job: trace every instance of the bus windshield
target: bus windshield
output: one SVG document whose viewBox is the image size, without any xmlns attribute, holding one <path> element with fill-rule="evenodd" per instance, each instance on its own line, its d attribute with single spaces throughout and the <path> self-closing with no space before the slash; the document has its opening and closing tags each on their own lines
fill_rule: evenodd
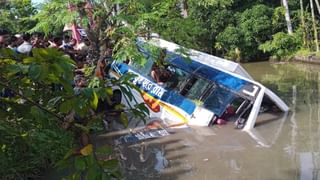
<svg viewBox="0 0 320 180">
<path fill-rule="evenodd" d="M 214 86 L 209 94 L 206 99 L 204 99 L 203 107 L 212 111 L 218 116 L 221 116 L 228 106 L 228 105 L 232 103 L 232 102 L 236 97 L 236 95 L 222 87 L 218 86 Z"/>
</svg>

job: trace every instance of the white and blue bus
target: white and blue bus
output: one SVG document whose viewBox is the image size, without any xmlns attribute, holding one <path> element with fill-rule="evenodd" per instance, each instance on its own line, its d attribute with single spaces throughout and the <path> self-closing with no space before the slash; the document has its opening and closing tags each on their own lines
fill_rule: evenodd
<svg viewBox="0 0 320 180">
<path fill-rule="evenodd" d="M 127 100 L 122 100 L 125 104 L 129 103 L 146 102 L 150 111 L 150 118 L 158 118 L 162 120 L 170 126 L 181 125 L 188 125 L 209 126 L 213 124 L 220 118 L 224 117 L 228 111 L 229 107 L 233 107 L 232 117 L 228 117 L 236 122 L 238 128 L 247 130 L 253 128 L 255 124 L 257 116 L 261 110 L 262 104 L 267 104 L 271 107 L 284 112 L 289 110 L 288 106 L 277 96 L 271 91 L 259 83 L 253 80 L 250 76 L 239 64 L 200 52 L 193 50 L 188 50 L 188 58 L 178 52 L 182 47 L 176 44 L 158 38 L 154 38 L 147 42 L 140 40 L 140 44 L 149 43 L 159 48 L 159 51 L 165 51 L 164 68 L 168 75 L 164 80 L 160 82 L 154 77 L 153 72 L 157 59 L 147 50 L 140 45 L 140 50 L 148 60 L 146 64 L 142 67 L 131 62 L 127 63 L 113 62 L 110 75 L 117 78 L 129 72 L 137 75 L 132 81 L 141 91 L 132 90 L 135 100 L 131 102 Z"/>
</svg>

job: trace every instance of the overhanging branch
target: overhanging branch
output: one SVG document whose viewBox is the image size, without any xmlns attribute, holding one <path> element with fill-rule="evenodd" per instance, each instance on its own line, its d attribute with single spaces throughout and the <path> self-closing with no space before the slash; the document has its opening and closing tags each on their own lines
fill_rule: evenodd
<svg viewBox="0 0 320 180">
<path fill-rule="evenodd" d="M 0 81 L 0 85 L 8 89 L 16 95 L 22 98 L 31 104 L 46 112 L 51 115 L 57 118 L 62 121 L 65 119 L 61 116 L 45 108 L 38 103 L 27 97 L 22 94 L 5 83 Z"/>
</svg>

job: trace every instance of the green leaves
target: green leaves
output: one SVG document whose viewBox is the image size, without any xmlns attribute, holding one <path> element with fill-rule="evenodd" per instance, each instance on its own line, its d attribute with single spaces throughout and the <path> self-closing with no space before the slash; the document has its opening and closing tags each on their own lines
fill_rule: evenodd
<svg viewBox="0 0 320 180">
<path fill-rule="evenodd" d="M 272 21 L 273 9 L 266 5 L 262 4 L 258 4 L 251 7 L 243 11 L 233 15 L 224 11 L 223 12 L 230 16 L 231 20 L 230 24 L 226 25 L 222 31 L 218 32 L 215 45 L 218 50 L 224 50 L 227 54 L 228 58 L 240 60 L 245 59 L 253 59 L 262 52 L 258 48 L 259 45 L 270 39 L 270 34 L 271 36 L 273 30 L 272 25 Z"/>
<path fill-rule="evenodd" d="M 102 163 L 104 164 L 102 165 L 104 169 L 106 169 L 110 171 L 113 171 L 117 169 L 118 168 L 118 164 L 119 164 L 118 160 L 114 159 L 109 160 Z"/>
<path fill-rule="evenodd" d="M 96 89 L 90 88 L 83 88 L 83 90 L 81 92 L 82 97 L 83 97 L 87 98 L 90 102 L 90 107 L 94 109 L 95 110 L 97 109 L 99 98 L 98 94 L 100 94 L 101 92 L 99 93 L 99 88 L 94 88 Z"/>
<path fill-rule="evenodd" d="M 9 1 L 4 1 L 0 2 L 0 27 L 4 28 L 9 31 L 12 32 L 25 32 L 31 28 L 35 25 L 35 21 L 31 20 L 30 16 L 35 14 L 36 13 L 36 9 L 29 0 L 22 0 L 24 1 L 18 0 L 13 0 Z"/>
<path fill-rule="evenodd" d="M 93 97 L 91 101 L 91 106 L 95 111 L 97 108 L 98 104 L 98 100 L 99 100 L 96 92 L 94 90 L 93 93 Z"/>
<path fill-rule="evenodd" d="M 29 75 L 32 80 L 39 81 L 43 80 L 46 76 L 47 71 L 45 70 L 47 69 L 49 69 L 45 66 L 34 64 L 33 64 L 29 66 Z"/>
<path fill-rule="evenodd" d="M 6 71 L 7 71 L 6 75 L 9 77 L 13 77 L 15 75 L 19 72 L 21 71 L 21 69 L 19 65 L 15 64 L 10 64 L 6 66 Z"/>
<path fill-rule="evenodd" d="M 91 144 L 89 144 L 87 145 L 80 150 L 80 153 L 84 156 L 88 156 L 92 154 L 93 152 L 92 153 L 93 149 L 93 145 Z"/>
<path fill-rule="evenodd" d="M 100 178 L 98 177 L 102 174 L 101 173 L 100 169 L 94 167 L 90 167 L 87 172 L 86 177 L 85 175 L 85 180 L 95 180 Z"/>
<path fill-rule="evenodd" d="M 274 35 L 273 34 L 273 39 L 264 43 L 259 46 L 259 49 L 265 51 L 263 52 L 268 52 L 272 54 L 274 56 L 279 59 L 283 58 L 287 58 L 295 53 L 300 47 L 302 43 L 300 42 L 298 36 L 297 38 L 296 34 L 292 35 L 290 35 L 286 33 L 281 32 Z"/>
<path fill-rule="evenodd" d="M 36 106 L 32 106 L 31 109 L 30 113 L 32 114 L 34 118 L 38 119 L 42 119 L 47 118 L 46 114 L 41 110 L 37 107 Z"/>
<path fill-rule="evenodd" d="M 71 165 L 73 166 L 72 171 L 69 171 L 70 175 L 66 179 L 80 178 L 80 176 L 85 179 L 91 180 L 91 179 L 95 180 L 100 179 L 113 179 L 111 178 L 121 179 L 121 175 L 119 169 L 119 164 L 118 160 L 114 159 L 110 159 L 110 155 L 112 155 L 112 148 L 108 146 L 102 146 L 95 150 L 91 144 L 89 144 L 84 147 L 80 149 L 80 155 L 76 154 L 74 150 L 70 150 L 65 157 L 64 160 L 59 162 L 59 166 L 63 166 L 68 163 L 72 162 Z"/>
<path fill-rule="evenodd" d="M 198 5 L 202 6 L 207 7 L 218 5 L 223 6 L 230 6 L 233 2 L 235 0 L 199 0 L 195 2 L 199 4 Z"/>
<path fill-rule="evenodd" d="M 76 170 L 81 171 L 85 170 L 86 168 L 86 163 L 84 158 L 79 156 L 76 156 L 74 161 L 74 165 L 76 169 Z"/>
<path fill-rule="evenodd" d="M 44 32 L 46 35 L 51 34 L 56 34 L 61 31 L 66 24 L 69 24 L 77 18 L 79 14 L 77 11 L 69 11 L 67 7 L 68 7 L 68 2 L 73 3 L 75 2 L 73 1 L 51 1 L 43 4 L 41 10 L 36 15 L 32 17 L 32 20 L 38 21 L 38 22 L 35 27 L 34 27 L 29 31 L 34 32 Z M 79 2 L 78 0 L 76 1 Z"/>
<path fill-rule="evenodd" d="M 103 147 L 99 147 L 96 151 L 96 154 L 99 155 L 108 156 L 106 155 L 111 155 L 113 152 L 112 147 L 108 146 L 101 146 Z"/>
<path fill-rule="evenodd" d="M 123 127 L 128 127 L 128 123 L 129 123 L 127 115 L 123 112 L 121 112 L 120 116 L 120 120 L 122 124 L 123 125 L 125 126 Z"/>
<path fill-rule="evenodd" d="M 40 167 L 49 166 L 51 165 L 44 162 L 56 162 L 73 143 L 73 136 L 61 129 L 59 125 L 60 115 L 69 111 L 73 108 L 73 100 L 69 100 L 73 93 L 73 89 L 71 84 L 73 79 L 73 61 L 64 57 L 63 53 L 49 49 L 33 49 L 34 57 L 24 57 L 8 51 L 0 50 L 0 58 L 5 58 L 0 60 L 0 72 L 1 82 L 7 88 L 0 87 L 1 93 L 5 92 L 6 98 L 1 97 L 1 117 L 0 126 L 5 128 L 0 130 L 5 147 L 6 145 L 5 159 L 1 156 L 1 162 L 6 162 L 6 164 L 0 164 L 7 172 L 0 171 L 1 177 L 8 179 L 15 179 L 14 174 L 21 173 L 24 177 L 33 176 L 32 173 L 37 172 Z M 4 132 L 8 130 L 12 131 L 11 135 Z M 22 163 L 17 164 L 16 162 L 27 162 L 28 166 Z"/>
<path fill-rule="evenodd" d="M 67 100 L 65 101 L 60 104 L 59 111 L 63 113 L 67 113 L 71 111 L 73 109 L 74 101 L 72 100 Z"/>
</svg>

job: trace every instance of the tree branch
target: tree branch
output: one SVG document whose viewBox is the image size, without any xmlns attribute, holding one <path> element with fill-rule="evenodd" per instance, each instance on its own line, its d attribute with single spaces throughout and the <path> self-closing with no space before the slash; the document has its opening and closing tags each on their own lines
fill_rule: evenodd
<svg viewBox="0 0 320 180">
<path fill-rule="evenodd" d="M 5 83 L 0 81 L 0 85 L 8 89 L 18 96 L 22 98 L 31 104 L 48 113 L 62 121 L 65 119 L 61 116 L 45 108 L 38 103 L 27 97 L 22 94 L 16 90 L 15 90 Z"/>
</svg>

